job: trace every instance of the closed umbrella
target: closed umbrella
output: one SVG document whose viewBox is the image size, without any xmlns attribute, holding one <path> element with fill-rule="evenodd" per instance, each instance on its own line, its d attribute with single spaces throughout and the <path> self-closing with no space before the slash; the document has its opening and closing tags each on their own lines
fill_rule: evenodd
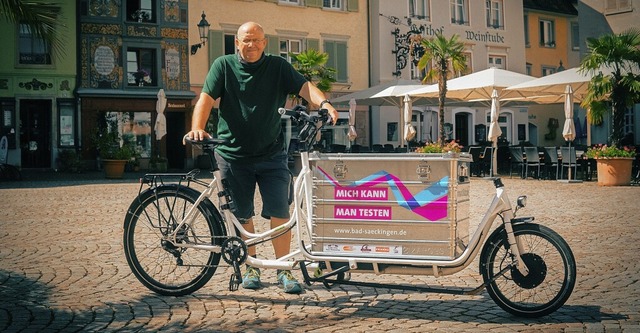
<svg viewBox="0 0 640 333">
<path fill-rule="evenodd" d="M 490 118 L 491 122 L 488 134 L 488 140 L 492 142 L 492 151 L 493 149 L 492 158 L 490 172 L 490 176 L 493 177 L 493 173 L 497 168 L 497 156 L 496 152 L 497 144 L 498 139 L 502 133 L 502 132 L 498 123 L 499 111 L 499 97 L 497 89 L 493 89 L 491 96 L 491 114 Z"/>
<path fill-rule="evenodd" d="M 161 140 L 166 134 L 166 118 L 164 114 L 164 111 L 167 103 L 167 99 L 164 90 L 160 89 L 157 95 L 157 101 L 156 106 L 157 116 L 154 128 L 156 135 L 156 140 Z"/>
<path fill-rule="evenodd" d="M 571 143 L 576 137 L 576 131 L 573 119 L 573 90 L 572 86 L 568 84 L 565 89 L 564 98 L 564 108 L 565 120 L 562 134 L 565 140 L 569 142 L 569 150 L 571 150 Z M 570 166 L 568 169 L 568 182 L 577 182 L 572 179 L 572 169 Z M 571 164 L 574 162 L 570 160 Z"/>
<path fill-rule="evenodd" d="M 409 95 L 405 95 L 404 98 L 404 115 L 403 113 L 404 119 L 404 137 L 407 142 L 411 141 L 415 137 L 416 133 L 415 128 L 411 125 L 412 115 L 412 103 L 411 99 Z"/>
<path fill-rule="evenodd" d="M 349 102 L 350 107 L 349 110 L 349 126 L 348 137 L 350 141 L 354 141 L 357 137 L 357 133 L 355 127 L 355 118 L 356 104 L 356 100 L 352 98 Z"/>
<path fill-rule="evenodd" d="M 576 133 L 575 126 L 573 120 L 573 90 L 571 85 L 567 85 L 565 91 L 565 98 L 564 109 L 565 119 L 563 131 L 563 136 L 566 141 L 572 141 L 576 138 Z"/>
</svg>

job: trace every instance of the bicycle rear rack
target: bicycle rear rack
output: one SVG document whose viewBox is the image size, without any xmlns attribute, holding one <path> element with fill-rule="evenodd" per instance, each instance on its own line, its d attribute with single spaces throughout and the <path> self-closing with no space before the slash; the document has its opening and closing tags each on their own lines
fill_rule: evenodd
<svg viewBox="0 0 640 333">
<path fill-rule="evenodd" d="M 139 192 L 141 192 L 143 185 L 147 185 L 151 188 L 153 188 L 164 185 L 167 183 L 176 183 L 176 181 L 178 185 L 190 186 L 191 182 L 196 183 L 200 185 L 207 186 L 208 184 L 207 182 L 203 182 L 195 177 L 200 173 L 200 169 L 195 169 L 185 173 L 149 173 L 140 178 L 140 184 L 141 184 Z"/>
</svg>

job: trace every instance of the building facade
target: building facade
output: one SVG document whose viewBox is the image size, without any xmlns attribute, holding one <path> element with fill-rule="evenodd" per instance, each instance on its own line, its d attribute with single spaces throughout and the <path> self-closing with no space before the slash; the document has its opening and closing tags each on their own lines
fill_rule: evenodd
<svg viewBox="0 0 640 333">
<path fill-rule="evenodd" d="M 5 46 L 0 49 L 0 102 L 2 113 L 2 127 L 0 127 L 0 136 L 6 136 L 8 140 L 7 163 L 23 168 L 55 168 L 59 152 L 65 149 L 75 149 L 78 144 L 78 133 L 79 129 L 77 108 L 74 93 L 76 86 L 76 44 L 75 40 L 76 22 L 76 1 L 58 3 L 52 10 L 56 16 L 56 33 L 61 43 L 59 50 L 33 34 L 30 28 L 22 22 L 12 23 L 4 20 L 0 21 L 0 42 Z"/>
<path fill-rule="evenodd" d="M 453 0 L 447 1 L 421 0 L 383 1 L 371 0 L 369 4 L 369 17 L 371 29 L 370 51 L 371 55 L 370 86 L 398 79 L 414 80 L 418 84 L 423 77 L 416 65 L 420 54 L 411 53 L 407 41 L 418 35 L 424 38 L 431 38 L 438 32 L 449 38 L 456 33 L 464 44 L 467 61 L 466 73 L 455 73 L 459 76 L 493 67 L 524 73 L 526 69 L 523 25 L 523 7 L 521 1 L 494 0 L 490 1 Z M 488 125 L 487 116 L 489 109 L 488 105 L 471 105 L 456 107 L 447 107 L 445 111 L 445 124 L 451 133 L 450 138 L 456 138 L 464 145 L 474 145 L 486 140 L 486 132 L 481 125 Z M 401 144 L 398 137 L 399 113 L 396 107 L 372 107 L 372 144 Z M 413 104 L 413 124 L 417 129 L 417 141 L 438 141 L 438 106 Z M 526 109 L 504 107 L 500 118 L 505 140 L 517 143 L 519 125 L 528 123 Z"/>
<path fill-rule="evenodd" d="M 84 160 L 92 160 L 99 156 L 91 142 L 97 127 L 105 116 L 117 119 L 119 133 L 134 145 L 142 165 L 160 158 L 166 159 L 170 168 L 184 169 L 186 158 L 186 150 L 180 141 L 187 127 L 187 115 L 191 109 L 191 102 L 195 95 L 190 89 L 189 74 L 189 28 L 188 23 L 189 5 L 187 0 L 121 0 L 96 1 L 80 0 L 79 4 L 78 63 L 78 78 L 77 97 L 82 134 L 80 140 Z M 166 119 L 166 135 L 159 137 L 154 129 L 157 116 L 156 106 L 160 89 L 164 90 L 167 100 L 165 112 Z"/>
</svg>

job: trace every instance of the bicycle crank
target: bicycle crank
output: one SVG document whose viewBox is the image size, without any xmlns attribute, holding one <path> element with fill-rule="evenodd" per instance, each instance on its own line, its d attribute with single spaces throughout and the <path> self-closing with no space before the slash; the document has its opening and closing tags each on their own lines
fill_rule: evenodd
<svg viewBox="0 0 640 333">
<path fill-rule="evenodd" d="M 246 261 L 248 254 L 246 243 L 241 238 L 233 236 L 224 240 L 222 244 L 222 257 L 225 262 L 233 267 L 234 271 L 229 280 L 229 290 L 233 291 L 237 290 L 242 280 L 241 276 L 240 265 Z"/>
</svg>

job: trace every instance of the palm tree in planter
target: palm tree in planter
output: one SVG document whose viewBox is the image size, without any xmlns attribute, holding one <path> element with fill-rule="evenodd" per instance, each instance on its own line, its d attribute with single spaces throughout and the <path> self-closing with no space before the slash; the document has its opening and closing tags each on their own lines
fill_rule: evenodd
<svg viewBox="0 0 640 333">
<path fill-rule="evenodd" d="M 330 91 L 333 83 L 336 81 L 335 76 L 336 69 L 325 66 L 329 59 L 329 55 L 318 51 L 314 49 L 309 49 L 297 54 L 291 54 L 293 61 L 293 67 L 309 81 L 314 83 L 321 91 L 326 92 Z M 299 102 L 297 97 L 294 98 L 297 104 Z M 306 105 L 306 101 L 302 100 L 303 105 Z"/>
<path fill-rule="evenodd" d="M 598 160 L 598 182 L 602 185 L 621 185 L 630 183 L 632 160 L 636 152 L 620 145 L 624 134 L 625 111 L 636 103 L 640 102 L 640 30 L 630 29 L 618 34 L 612 34 L 604 35 L 598 38 L 587 38 L 588 51 L 580 66 L 582 71 L 593 75 L 589 85 L 588 91 L 581 105 L 588 110 L 589 122 L 593 124 L 601 124 L 606 114 L 611 111 L 611 133 L 609 139 L 609 144 L 591 148 L 587 151 L 587 156 Z M 616 157 L 627 157 L 627 161 L 622 164 L 628 165 L 628 172 L 615 171 L 616 174 L 621 175 L 624 179 L 615 181 L 615 184 L 605 184 L 602 179 L 609 173 L 604 171 L 604 164 L 611 164 Z"/>
<path fill-rule="evenodd" d="M 459 41 L 459 36 L 454 34 L 449 40 L 440 33 L 436 33 L 434 38 L 426 39 L 422 39 L 421 43 L 425 50 L 418 63 L 418 67 L 421 71 L 431 65 L 422 82 L 432 82 L 437 80 L 439 89 L 439 95 L 438 99 L 439 105 L 439 140 L 441 145 L 445 145 L 446 136 L 444 122 L 444 111 L 447 89 L 447 79 L 453 76 L 454 73 L 463 71 L 466 67 L 466 59 L 464 53 L 464 44 Z"/>
</svg>

